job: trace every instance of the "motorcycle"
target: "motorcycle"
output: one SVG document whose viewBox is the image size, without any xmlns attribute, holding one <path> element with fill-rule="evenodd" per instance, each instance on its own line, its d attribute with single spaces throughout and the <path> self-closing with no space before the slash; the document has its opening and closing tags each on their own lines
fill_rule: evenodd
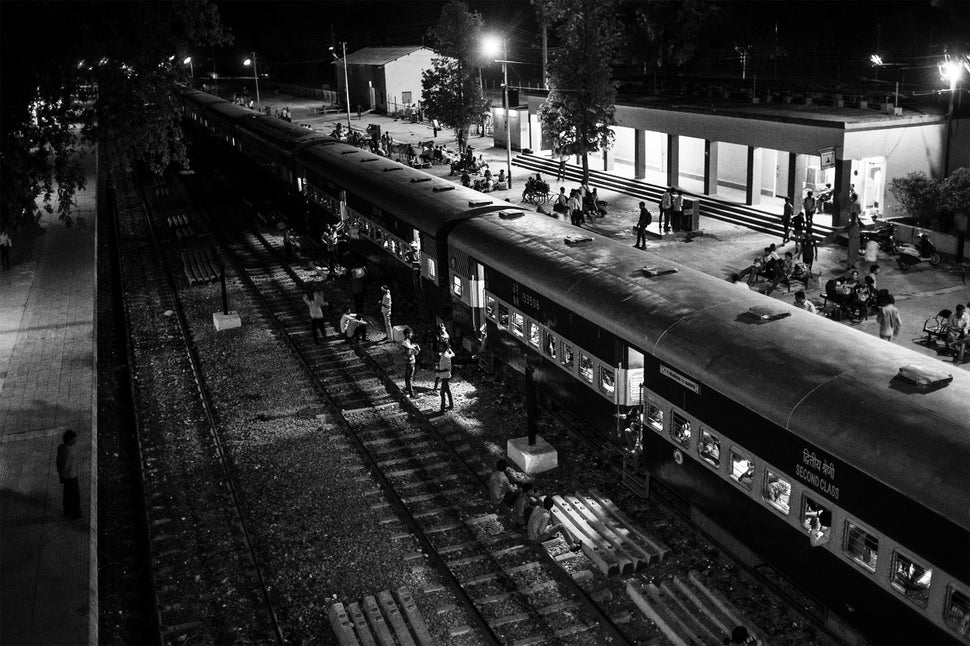
<svg viewBox="0 0 970 646">
<path fill-rule="evenodd" d="M 899 243 L 894 246 L 897 264 L 900 270 L 905 271 L 911 267 L 921 262 L 928 262 L 932 266 L 936 266 L 940 264 L 941 258 L 934 245 L 925 233 L 920 233 L 917 238 L 919 244 L 907 243 Z"/>
<path fill-rule="evenodd" d="M 890 223 L 880 223 L 875 229 L 869 230 L 862 230 L 861 235 L 862 247 L 859 254 L 863 253 L 867 242 L 871 240 L 878 243 L 880 251 L 889 254 L 894 253 L 895 245 L 895 226 Z"/>
</svg>

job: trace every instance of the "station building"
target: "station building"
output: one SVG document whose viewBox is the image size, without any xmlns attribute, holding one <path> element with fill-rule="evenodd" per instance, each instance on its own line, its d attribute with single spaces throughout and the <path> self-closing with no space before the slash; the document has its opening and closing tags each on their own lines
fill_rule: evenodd
<svg viewBox="0 0 970 646">
<path fill-rule="evenodd" d="M 367 47 L 348 54 L 346 60 L 351 109 L 357 106 L 385 113 L 392 113 L 409 105 L 416 107 L 422 99 L 422 72 L 432 67 L 432 58 L 436 56 L 433 50 L 420 46 L 402 46 L 398 47 Z M 334 61 L 339 97 L 345 97 L 344 60 Z"/>
<path fill-rule="evenodd" d="M 830 225 L 845 225 L 851 190 L 857 192 L 864 214 L 882 218 L 902 215 L 887 187 L 891 180 L 919 170 L 932 177 L 942 177 L 945 139 L 948 133 L 947 116 L 858 101 L 849 107 L 838 95 L 760 103 L 753 99 L 662 97 L 626 98 L 616 104 L 615 146 L 589 166 L 653 184 L 678 186 L 689 193 L 711 196 L 779 213 L 785 196 L 792 196 L 797 213 L 806 190 L 823 191 L 830 184 L 835 193 Z M 510 112 L 512 148 L 529 148 L 538 154 L 551 151 L 551 138 L 542 131 L 538 114 L 547 94 L 545 90 L 521 90 L 523 100 Z M 950 169 L 970 165 L 970 118 L 953 118 L 950 128 Z M 505 146 L 505 109 L 493 108 L 495 146 Z"/>
</svg>

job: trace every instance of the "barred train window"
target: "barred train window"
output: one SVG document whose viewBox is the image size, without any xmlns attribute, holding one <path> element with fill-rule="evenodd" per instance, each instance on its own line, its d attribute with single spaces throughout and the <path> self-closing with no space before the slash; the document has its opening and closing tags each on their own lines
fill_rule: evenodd
<svg viewBox="0 0 970 646">
<path fill-rule="evenodd" d="M 865 530 L 857 526 L 850 521 L 846 521 L 846 534 L 844 550 L 852 559 L 870 571 L 874 572 L 876 568 L 878 548 L 878 538 L 870 534 Z"/>
<path fill-rule="evenodd" d="M 947 625 L 964 637 L 967 637 L 970 632 L 970 597 L 966 594 L 951 587 L 948 590 L 944 613 L 944 620 Z"/>
<path fill-rule="evenodd" d="M 691 422 L 678 414 L 674 413 L 670 430 L 670 434 L 674 441 L 684 447 L 689 447 L 691 436 Z"/>
<path fill-rule="evenodd" d="M 545 353 L 550 357 L 554 359 L 557 357 L 557 344 L 558 342 L 556 336 L 550 333 L 546 333 L 545 340 Z"/>
<path fill-rule="evenodd" d="M 561 355 L 560 360 L 563 366 L 570 369 L 573 367 L 574 361 L 574 355 L 571 346 L 563 341 L 562 347 L 562 351 Z"/>
<path fill-rule="evenodd" d="M 615 379 L 613 370 L 606 367 L 600 367 L 600 386 L 602 390 L 611 395 L 615 392 Z"/>
<path fill-rule="evenodd" d="M 494 320 L 496 315 L 496 302 L 494 297 L 490 296 L 486 296 L 486 300 L 485 311 L 487 317 Z"/>
<path fill-rule="evenodd" d="M 806 495 L 803 499 L 802 520 L 803 529 L 809 534 L 811 546 L 816 547 L 828 543 L 831 531 L 831 514 L 830 510 Z"/>
<path fill-rule="evenodd" d="M 662 432 L 664 424 L 664 412 L 662 408 L 652 403 L 647 403 L 646 420 L 647 422 L 654 430 Z"/>
<path fill-rule="evenodd" d="M 590 383 L 593 383 L 593 361 L 589 356 L 581 352 L 580 355 L 579 371 L 581 378 Z"/>
<path fill-rule="evenodd" d="M 905 596 L 914 603 L 925 608 L 927 604 L 932 575 L 932 569 L 928 569 L 909 558 L 898 552 L 894 552 L 892 569 L 891 582 L 893 588 Z"/>
<path fill-rule="evenodd" d="M 509 311 L 507 306 L 499 303 L 498 310 L 498 326 L 502 328 L 507 328 L 509 324 Z"/>
<path fill-rule="evenodd" d="M 770 470 L 766 470 L 762 495 L 764 501 L 785 514 L 788 515 L 790 511 L 790 504 L 791 484 Z"/>
<path fill-rule="evenodd" d="M 752 485 L 755 468 L 754 462 L 747 456 L 740 452 L 737 448 L 732 446 L 730 450 L 731 466 L 731 470 L 730 477 L 741 485 L 750 490 Z"/>
<path fill-rule="evenodd" d="M 702 428 L 700 431 L 700 438 L 698 444 L 698 452 L 700 456 L 705 462 L 714 467 L 718 467 L 720 463 L 720 443 L 719 438 Z"/>
<path fill-rule="evenodd" d="M 454 275 L 453 278 L 453 292 L 455 296 L 461 297 L 463 292 L 461 276 Z"/>
<path fill-rule="evenodd" d="M 536 322 L 530 321 L 528 323 L 529 341 L 533 346 L 538 347 L 540 346 L 540 327 Z"/>
<path fill-rule="evenodd" d="M 520 337 L 524 337 L 524 316 L 520 313 L 512 311 L 512 330 L 514 334 Z"/>
</svg>

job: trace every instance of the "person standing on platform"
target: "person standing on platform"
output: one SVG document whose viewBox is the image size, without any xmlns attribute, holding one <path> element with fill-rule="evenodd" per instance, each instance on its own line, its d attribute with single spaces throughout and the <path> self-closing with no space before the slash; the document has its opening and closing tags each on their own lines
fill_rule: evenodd
<svg viewBox="0 0 970 646">
<path fill-rule="evenodd" d="M 894 298 L 887 294 L 878 296 L 877 305 L 878 309 L 877 316 L 877 323 L 879 327 L 879 335 L 881 339 L 891 342 L 893 338 L 898 336 L 901 328 L 901 321 L 899 311 L 894 304 Z"/>
<path fill-rule="evenodd" d="M 683 196 L 682 192 L 675 189 L 672 200 L 672 219 L 674 231 L 683 231 L 685 228 L 684 223 Z"/>
<path fill-rule="evenodd" d="M 670 232 L 671 228 L 671 210 L 673 197 L 672 194 L 672 187 L 667 187 L 661 197 L 659 206 L 660 214 L 659 225 L 662 232 Z"/>
<path fill-rule="evenodd" d="M 411 340 L 413 332 L 410 328 L 404 328 L 404 339 L 402 344 L 405 354 L 406 361 L 404 374 L 405 384 L 404 394 L 411 398 L 416 396 L 413 389 L 413 380 L 416 370 L 416 357 L 421 352 L 421 346 Z"/>
<path fill-rule="evenodd" d="M 652 221 L 652 217 L 644 202 L 642 200 L 639 204 L 639 218 L 636 227 L 637 238 L 634 247 L 641 249 L 646 249 L 646 240 L 645 236 L 647 228 Z"/>
<path fill-rule="evenodd" d="M 82 517 L 80 503 L 79 484 L 75 451 L 77 433 L 72 430 L 66 430 L 62 436 L 63 440 L 62 444 L 58 446 L 57 452 L 56 463 L 59 479 L 63 486 L 63 514 L 77 520 Z"/>
<path fill-rule="evenodd" d="M 816 200 L 813 195 L 813 191 L 809 190 L 806 195 L 803 201 L 803 210 L 806 220 L 806 224 L 810 231 L 816 208 Z"/>
<path fill-rule="evenodd" d="M 10 270 L 10 252 L 12 248 L 12 240 L 8 232 L 4 229 L 0 229 L 0 267 L 4 270 Z"/>
<path fill-rule="evenodd" d="M 784 203 L 783 212 L 781 220 L 781 224 L 783 228 L 783 237 L 782 244 L 786 243 L 790 240 L 789 236 L 793 217 L 793 205 L 790 197 L 784 197 Z"/>
<path fill-rule="evenodd" d="M 385 329 L 385 336 L 384 341 L 390 340 L 393 337 L 391 323 L 391 315 L 392 301 L 390 289 L 387 285 L 381 285 L 382 297 L 380 303 L 380 308 L 383 318 Z"/>
<path fill-rule="evenodd" d="M 557 181 L 562 182 L 565 180 L 566 166 L 566 156 L 562 155 L 559 162 L 557 174 Z"/>
<path fill-rule="evenodd" d="M 803 231 L 805 224 L 805 218 L 804 213 L 801 211 L 792 218 L 792 237 L 795 243 L 794 252 L 797 256 L 799 254 Z"/>
</svg>

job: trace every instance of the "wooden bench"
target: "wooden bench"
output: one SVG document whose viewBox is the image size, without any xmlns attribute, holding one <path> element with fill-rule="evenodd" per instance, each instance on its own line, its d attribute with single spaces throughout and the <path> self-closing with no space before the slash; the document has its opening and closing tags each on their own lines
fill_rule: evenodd
<svg viewBox="0 0 970 646">
<path fill-rule="evenodd" d="M 327 610 L 331 626 L 341 646 L 372 646 L 376 644 L 386 645 L 399 644 L 403 646 L 432 646 L 434 642 L 424 619 L 419 610 L 411 592 L 405 585 L 396 590 L 394 598 L 389 590 L 381 591 L 377 597 L 369 596 L 363 599 L 363 609 L 356 601 L 345 606 L 341 603 L 335 603 Z"/>
</svg>

